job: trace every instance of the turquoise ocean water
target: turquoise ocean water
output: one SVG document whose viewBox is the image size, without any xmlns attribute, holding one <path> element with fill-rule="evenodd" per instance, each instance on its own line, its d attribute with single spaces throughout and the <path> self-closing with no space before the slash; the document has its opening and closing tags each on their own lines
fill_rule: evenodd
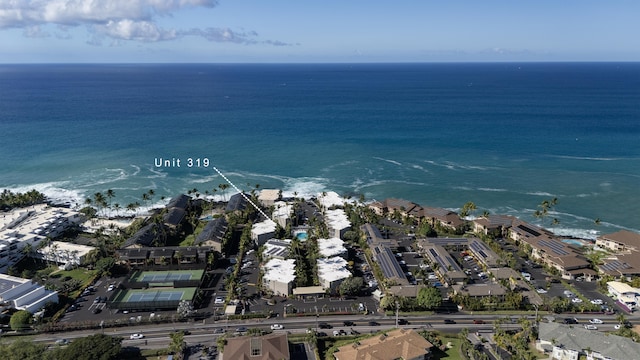
<svg viewBox="0 0 640 360">
<path fill-rule="evenodd" d="M 349 197 L 364 194 L 366 200 L 400 197 L 424 205 L 459 209 L 466 201 L 473 201 L 481 212 L 511 214 L 539 224 L 532 214 L 541 202 L 557 196 L 558 202 L 545 224 L 554 216 L 561 222 L 552 228 L 559 233 L 588 237 L 621 229 L 640 230 L 640 63 L 499 63 L 493 64 L 338 64 L 258 65 L 207 64 L 173 65 L 0 65 L 0 187 L 21 191 L 35 188 L 55 199 L 81 204 L 86 196 L 112 188 L 120 205 L 141 200 L 141 194 L 152 188 L 155 192 L 154 202 L 194 188 L 212 193 L 224 180 L 211 168 L 215 166 L 240 188 L 280 188 L 287 194 L 306 196 L 332 190 Z M 160 160 L 181 159 L 181 167 L 154 166 Z M 209 159 L 207 168 L 195 161 Z M 186 164 L 188 158 L 195 160 L 191 168 Z"/>
</svg>

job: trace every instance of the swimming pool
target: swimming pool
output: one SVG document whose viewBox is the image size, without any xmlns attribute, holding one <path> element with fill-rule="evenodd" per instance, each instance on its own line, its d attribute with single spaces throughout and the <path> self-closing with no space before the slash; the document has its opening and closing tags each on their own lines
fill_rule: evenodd
<svg viewBox="0 0 640 360">
<path fill-rule="evenodd" d="M 580 247 L 584 246 L 584 244 L 583 242 L 579 240 L 569 239 L 565 239 L 561 241 L 563 242 L 572 245 Z"/>
<path fill-rule="evenodd" d="M 297 232 L 296 235 L 295 235 L 298 240 L 302 241 L 306 241 L 308 239 L 308 235 L 306 231 L 299 231 L 301 232 Z"/>
</svg>

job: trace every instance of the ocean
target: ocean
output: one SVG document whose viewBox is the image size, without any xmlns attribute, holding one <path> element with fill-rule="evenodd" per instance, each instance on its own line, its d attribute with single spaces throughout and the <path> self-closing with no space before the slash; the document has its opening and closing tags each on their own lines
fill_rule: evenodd
<svg viewBox="0 0 640 360">
<path fill-rule="evenodd" d="M 470 200 L 477 206 L 476 217 L 484 212 L 513 215 L 551 229 L 559 234 L 589 238 L 623 229 L 640 232 L 640 63 L 444 63 L 440 64 L 332 64 L 0 65 L 0 187 L 18 191 L 38 189 L 54 200 L 80 204 L 96 192 L 115 191 L 114 204 L 143 203 L 140 196 L 152 188 L 155 194 L 150 203 L 158 205 L 170 197 L 195 189 L 219 198 L 228 198 L 235 190 L 220 191 L 219 184 L 226 183 L 213 166 L 242 190 L 280 188 L 286 195 L 311 196 L 326 191 L 369 201 L 393 197 L 409 200 L 422 205 L 457 210 Z M 558 201 L 546 219 L 536 219 L 533 214 L 541 202 L 556 197 Z"/>
</svg>

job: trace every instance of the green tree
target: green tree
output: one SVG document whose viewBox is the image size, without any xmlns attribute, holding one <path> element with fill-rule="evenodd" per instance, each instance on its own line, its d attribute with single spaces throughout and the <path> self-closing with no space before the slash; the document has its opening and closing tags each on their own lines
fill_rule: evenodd
<svg viewBox="0 0 640 360">
<path fill-rule="evenodd" d="M 439 307 L 442 303 L 442 296 L 438 288 L 432 287 L 426 287 L 419 290 L 417 297 L 417 305 L 422 308 L 427 309 L 433 309 Z"/>
<path fill-rule="evenodd" d="M 169 345 L 168 350 L 170 353 L 175 354 L 181 358 L 185 348 L 186 344 L 184 338 L 184 332 L 180 331 L 177 331 L 170 334 L 171 342 Z"/>
<path fill-rule="evenodd" d="M 472 211 L 476 210 L 477 207 L 476 206 L 473 202 L 468 202 L 464 204 L 460 212 L 459 216 L 463 218 L 468 216 L 471 215 Z"/>
<path fill-rule="evenodd" d="M 111 269 L 115 266 L 115 259 L 112 257 L 105 257 L 98 260 L 95 265 L 95 268 L 99 274 L 110 274 Z"/>
<path fill-rule="evenodd" d="M 118 337 L 113 337 L 102 334 L 96 334 L 87 337 L 75 339 L 67 348 L 65 348 L 60 359 L 89 360 L 112 360 L 121 359 L 120 355 L 122 338 Z"/>
<path fill-rule="evenodd" d="M 340 294 L 344 296 L 356 295 L 359 294 L 360 290 L 364 285 L 364 281 L 362 277 L 351 277 L 346 279 L 340 284 L 339 289 Z"/>
<path fill-rule="evenodd" d="M 47 352 L 45 345 L 41 345 L 34 342 L 23 339 L 18 339 L 7 344 L 0 344 L 0 358 L 4 360 L 30 360 L 55 359 L 54 352 Z M 51 356 L 45 356 L 49 353 Z"/>
<path fill-rule="evenodd" d="M 10 326 L 12 330 L 17 331 L 24 330 L 28 329 L 33 319 L 33 314 L 26 310 L 20 310 L 13 314 L 10 319 Z"/>
</svg>

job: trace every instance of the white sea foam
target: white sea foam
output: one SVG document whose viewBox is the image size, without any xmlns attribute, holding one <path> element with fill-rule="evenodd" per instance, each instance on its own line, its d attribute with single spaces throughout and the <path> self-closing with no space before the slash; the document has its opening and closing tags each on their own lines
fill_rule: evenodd
<svg viewBox="0 0 640 360">
<path fill-rule="evenodd" d="M 67 182 L 50 182 L 46 183 L 42 183 L 29 185 L 21 185 L 11 188 L 6 188 L 10 191 L 24 193 L 34 189 L 43 194 L 51 201 L 61 203 L 67 203 L 72 206 L 81 205 L 84 203 L 84 198 L 83 194 L 80 190 L 68 189 L 69 183 Z"/>
<path fill-rule="evenodd" d="M 397 161 L 383 158 L 379 157 L 373 157 L 373 158 L 378 160 L 383 161 L 394 164 L 399 166 L 403 166 L 401 165 L 403 164 Z"/>
<path fill-rule="evenodd" d="M 539 196 L 552 197 L 557 196 L 553 194 L 546 192 L 538 191 L 536 192 L 526 192 L 527 195 Z"/>
<path fill-rule="evenodd" d="M 284 185 L 282 192 L 284 197 L 294 197 L 292 196 L 301 197 L 307 199 L 312 197 L 327 190 L 324 179 L 312 178 L 308 178 L 294 179 L 293 178 L 285 180 Z"/>
<path fill-rule="evenodd" d="M 478 188 L 476 189 L 480 191 L 495 192 L 505 192 L 509 191 L 507 189 L 497 188 Z"/>
<path fill-rule="evenodd" d="M 565 159 L 577 160 L 598 161 L 609 161 L 626 160 L 623 158 L 617 158 L 597 157 L 582 157 L 576 156 L 556 155 L 551 155 L 551 157 L 553 157 Z"/>
</svg>

